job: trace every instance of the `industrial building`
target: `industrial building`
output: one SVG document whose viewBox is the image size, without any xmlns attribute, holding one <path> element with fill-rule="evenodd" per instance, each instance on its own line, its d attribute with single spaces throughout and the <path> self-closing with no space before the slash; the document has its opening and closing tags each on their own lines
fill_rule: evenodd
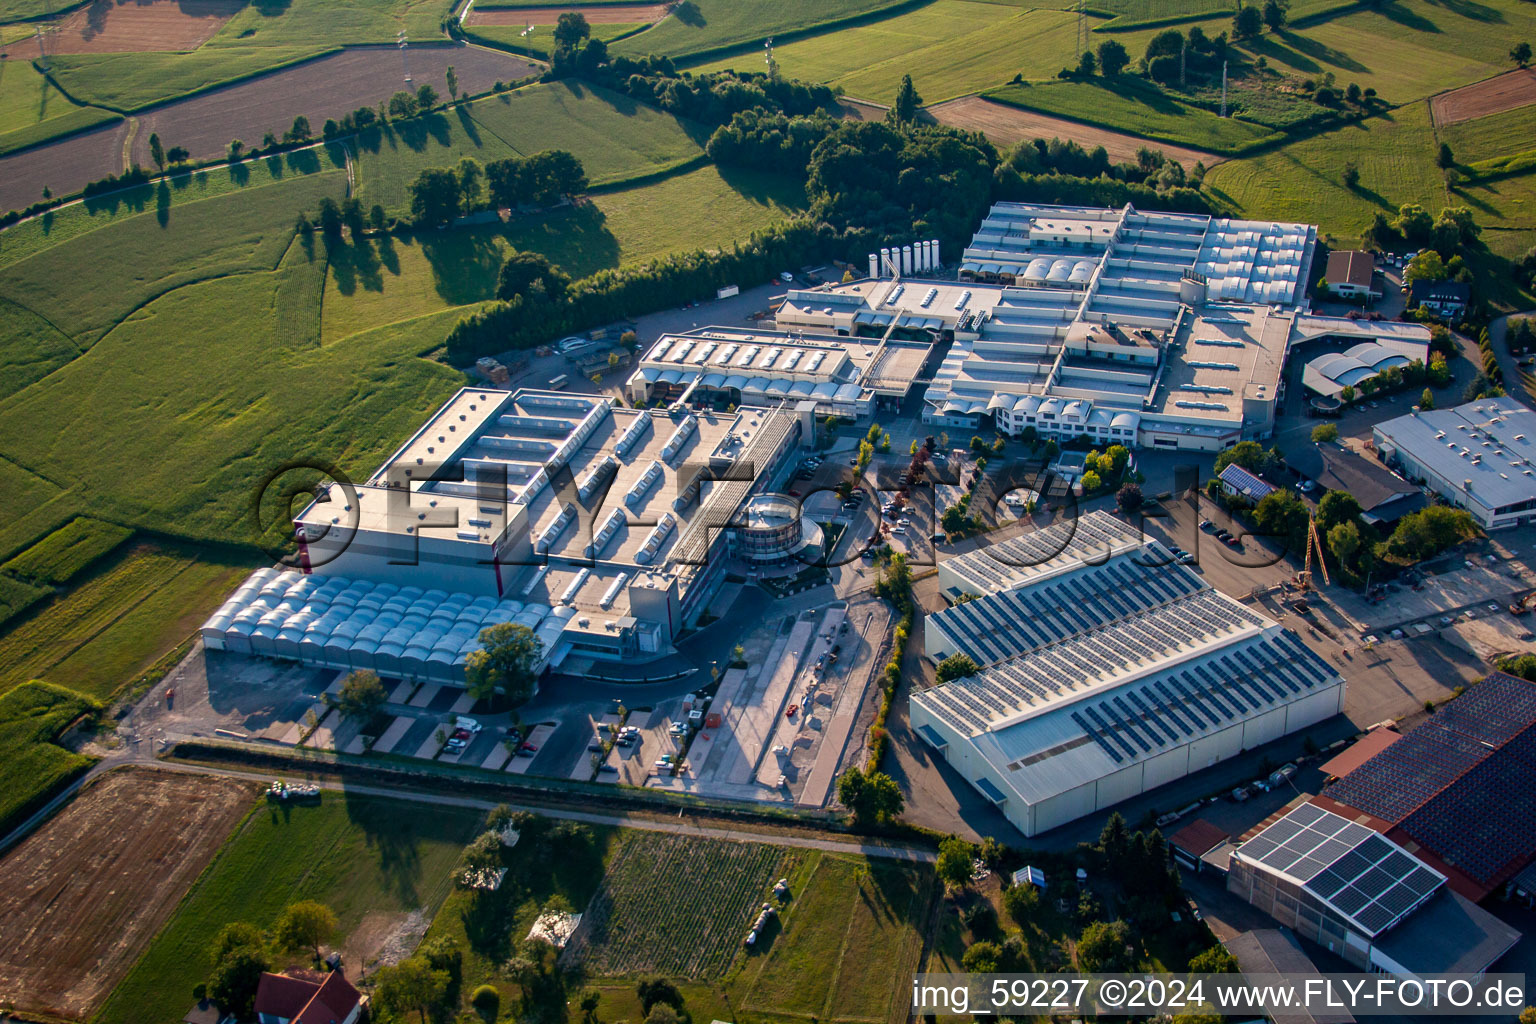
<svg viewBox="0 0 1536 1024">
<path fill-rule="evenodd" d="M 1341 352 L 1327 352 L 1310 359 L 1303 369 L 1303 384 L 1312 393 L 1330 398 L 1339 398 L 1344 388 L 1349 387 L 1357 391 L 1364 381 L 1378 377 L 1390 367 L 1405 367 L 1416 361 L 1426 365 L 1428 360 L 1428 329 L 1416 324 L 1388 324 L 1377 329 L 1381 332 L 1378 337 L 1356 344 Z"/>
<path fill-rule="evenodd" d="M 1359 968 L 1397 975 L 1481 974 L 1519 940 L 1521 934 L 1446 885 L 1446 876 L 1403 847 L 1363 824 L 1309 802 L 1301 802 L 1234 848 L 1226 888 L 1304 937 Z"/>
<path fill-rule="evenodd" d="M 1097 511 L 939 563 L 939 591 L 957 604 L 925 618 L 925 651 L 935 661 L 960 652 L 969 656 L 982 671 L 912 695 L 910 718 L 918 733 L 1028 837 L 1103 809 L 1340 713 L 1344 680 L 1292 632 L 1212 588 L 1164 548 L 1106 512 Z"/>
<path fill-rule="evenodd" d="M 1485 531 L 1523 525 L 1536 520 L 1536 412 L 1510 397 L 1489 398 L 1443 410 L 1421 410 L 1377 424 L 1372 432 L 1379 457 L 1411 481 L 1426 487 L 1456 507 L 1466 509 Z"/>
<path fill-rule="evenodd" d="M 1337 490 L 1351 494 L 1361 506 L 1363 520 L 1372 524 L 1392 524 L 1406 514 L 1423 508 L 1426 502 L 1423 491 L 1389 468 L 1374 459 L 1334 442 L 1304 444 L 1287 452 L 1285 464 L 1302 479 L 1313 481 L 1322 492 Z"/>
<path fill-rule="evenodd" d="M 798 538 L 761 537 L 761 523 L 740 513 L 792 470 L 799 438 L 812 436 L 811 412 L 752 406 L 727 413 L 623 409 L 607 398 L 546 391 L 467 388 L 455 395 L 361 485 L 330 484 L 295 520 L 299 569 L 255 572 L 201 629 L 206 647 L 296 660 L 335 669 L 370 669 L 386 676 L 462 685 L 464 661 L 485 626 L 508 621 L 525 624 L 541 639 L 544 664 L 570 670 L 584 660 L 642 660 L 667 653 L 675 636 L 695 622 L 737 551 L 737 523 L 753 538 L 749 558 L 798 543 Z"/>
<path fill-rule="evenodd" d="M 922 381 L 925 422 L 936 426 L 993 430 L 1015 436 L 1027 429 L 1058 440 L 1085 438 L 1099 444 L 1210 451 L 1272 435 L 1287 360 L 1295 346 L 1336 339 L 1356 344 L 1399 338 L 1429 342 L 1424 326 L 1308 315 L 1306 289 L 1317 233 L 1310 225 L 1235 221 L 1192 215 L 999 202 L 990 212 L 959 262 L 959 281 L 927 279 L 937 247 L 926 246 L 924 257 L 873 253 L 870 280 L 789 294 L 775 318 L 779 330 L 920 345 L 927 339 L 938 346 L 931 379 L 870 371 L 866 376 L 900 389 Z"/>
<path fill-rule="evenodd" d="M 1316 803 L 1354 820 L 1361 820 L 1407 847 L 1447 877 L 1451 888 L 1475 901 L 1501 890 L 1536 858 L 1536 740 L 1536 683 L 1502 672 L 1494 672 L 1400 737 L 1384 743 L 1315 798 Z"/>
</svg>

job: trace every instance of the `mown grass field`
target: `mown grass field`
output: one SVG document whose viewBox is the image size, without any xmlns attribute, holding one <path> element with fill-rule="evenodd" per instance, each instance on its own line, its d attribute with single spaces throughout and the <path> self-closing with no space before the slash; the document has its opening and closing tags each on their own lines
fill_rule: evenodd
<svg viewBox="0 0 1536 1024">
<path fill-rule="evenodd" d="M 472 38 L 547 60 L 554 48 L 553 25 L 538 25 L 532 34 L 524 35 L 525 26 L 475 24 L 466 25 L 466 34 Z M 647 23 L 614 23 L 603 22 L 590 25 L 590 37 L 609 43 L 647 27 Z M 477 4 L 477 10 L 487 6 Z"/>
<path fill-rule="evenodd" d="M 1183 103 L 1154 88 L 1124 82 L 1112 87 L 1099 79 L 1092 81 L 1053 81 L 1022 85 L 1010 85 L 985 93 L 986 97 L 995 101 L 1121 131 L 1151 139 L 1223 153 L 1236 153 L 1277 136 L 1270 129 L 1234 118 L 1221 118 L 1212 112 Z"/>
<path fill-rule="evenodd" d="M 33 582 L 57 585 L 66 583 L 129 538 L 132 531 L 120 525 L 80 516 L 0 566 L 0 570 Z"/>
<path fill-rule="evenodd" d="M 671 252 L 724 245 L 803 209 L 805 203 L 797 185 L 776 175 L 721 170 L 710 164 L 654 183 L 593 196 L 579 207 L 514 220 L 511 224 L 372 240 L 340 246 L 332 253 L 321 317 L 321 334 L 327 343 L 350 334 L 493 298 L 499 266 L 510 249 L 543 252 L 575 279 L 602 269 L 643 262 Z"/>
<path fill-rule="evenodd" d="M 451 889 L 451 869 L 483 820 L 483 812 L 326 792 L 320 805 L 283 807 L 260 803 L 241 825 L 102 1008 L 96 1019 L 102 1024 L 136 1024 L 148 1020 L 176 1020 L 185 1012 L 191 989 L 206 977 L 208 944 L 222 925 L 237 920 L 268 928 L 286 905 L 302 900 L 318 900 L 335 910 L 342 936 L 350 934 L 370 914 L 400 914 L 420 909 L 431 916 Z"/>
<path fill-rule="evenodd" d="M 317 36 L 290 46 L 214 47 L 212 42 L 187 54 L 162 52 L 77 54 L 50 57 L 51 71 L 64 89 L 79 100 L 130 113 L 147 106 L 261 72 L 269 71 L 320 55 L 335 48 L 328 36 Z"/>
<path fill-rule="evenodd" d="M 0 575 L 0 626 L 8 622 L 52 594 L 49 588 L 32 584 L 9 576 Z"/>
<path fill-rule="evenodd" d="M 342 5 L 329 0 L 290 0 L 282 4 L 252 4 L 237 14 L 205 45 L 222 49 L 299 47 L 313 45 L 316 40 L 323 40 L 329 45 L 376 43 L 395 44 L 397 33 L 403 30 L 410 41 L 434 41 L 441 38 L 441 23 L 452 7 L 452 0 L 356 0 Z"/>
<path fill-rule="evenodd" d="M 392 214 L 409 214 L 408 184 L 426 167 L 451 166 L 467 155 L 484 162 L 559 148 L 577 155 L 593 185 L 605 185 L 661 171 L 699 157 L 709 133 L 703 126 L 679 119 L 657 109 L 581 83 L 559 82 L 498 94 L 448 112 L 419 119 L 404 127 L 370 131 L 357 140 L 359 185 L 358 196 L 365 204 L 380 203 Z"/>
<path fill-rule="evenodd" d="M 1437 130 L 1440 140 L 1449 144 L 1458 163 L 1465 164 L 1522 153 L 1536 148 L 1536 103 L 1441 127 Z"/>
<path fill-rule="evenodd" d="M 783 75 L 842 87 L 848 95 L 890 104 L 904 74 L 910 74 L 923 100 L 933 103 L 1006 82 L 1019 72 L 1029 79 L 1054 74 L 1075 42 L 1076 17 L 1063 11 L 1027 10 L 974 0 L 939 0 L 915 10 L 774 47 Z M 747 71 L 763 71 L 762 54 L 737 55 L 705 65 L 701 71 L 729 67 Z"/>
<path fill-rule="evenodd" d="M 118 115 L 100 108 L 79 106 L 71 101 L 28 63 L 18 59 L 0 60 L 0 155 L 49 139 L 117 119 Z"/>
<path fill-rule="evenodd" d="M 1357 8 L 1350 12 L 1239 44 L 1242 49 L 1265 58 L 1274 69 L 1316 79 L 1331 71 L 1340 86 L 1352 81 L 1375 90 L 1390 104 L 1407 104 L 1442 90 L 1474 82 L 1509 69 L 1508 50 L 1517 40 L 1536 38 L 1536 8 L 1522 0 L 1484 0 L 1470 4 L 1444 4 L 1423 0 L 1400 0 L 1376 10 Z"/>
<path fill-rule="evenodd" d="M 1369 120 L 1315 136 L 1250 158 L 1227 161 L 1211 169 L 1204 182 L 1207 191 L 1245 217 L 1312 223 L 1341 241 L 1356 240 L 1378 210 L 1392 214 L 1404 203 L 1417 202 L 1436 212 L 1447 203 L 1443 183 L 1434 162 L 1435 146 L 1426 103 L 1421 102 Z M 1355 190 L 1345 187 L 1342 179 L 1345 165 L 1351 161 L 1359 168 L 1360 180 Z M 1492 218 L 1479 211 L 1476 220 L 1486 225 Z"/>
<path fill-rule="evenodd" d="M 187 638 L 248 571 L 246 566 L 199 556 L 191 550 L 139 545 L 109 558 L 60 597 L 28 615 L 0 635 L 0 692 L 37 677 L 99 699 L 108 699 L 178 643 Z"/>
<path fill-rule="evenodd" d="M 772 35 L 809 30 L 848 18 L 871 14 L 894 6 L 901 0 L 780 0 L 774 3 L 744 3 L 739 0 L 696 0 L 699 16 L 687 23 L 674 16 L 666 18 L 651 28 L 616 44 L 613 52 L 634 56 L 657 54 L 679 58 L 732 47 L 761 46 L 765 38 Z"/>
<path fill-rule="evenodd" d="M 93 765 L 93 758 L 71 752 L 53 742 L 71 722 L 94 708 L 88 698 L 63 688 L 40 683 L 29 683 L 0 695 L 0 835 L 6 834 L 40 806 L 55 791 Z"/>
</svg>

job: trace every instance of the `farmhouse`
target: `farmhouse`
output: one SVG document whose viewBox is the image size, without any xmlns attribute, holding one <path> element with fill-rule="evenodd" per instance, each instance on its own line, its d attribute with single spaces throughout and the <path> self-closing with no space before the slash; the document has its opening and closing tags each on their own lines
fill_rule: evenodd
<svg viewBox="0 0 1536 1024">
<path fill-rule="evenodd" d="M 259 1024 L 353 1024 L 362 1012 L 363 998 L 339 971 L 322 975 L 289 975 L 263 973 L 258 984 L 254 1007 Z"/>
<path fill-rule="evenodd" d="M 1326 284 L 1333 293 L 1341 297 L 1379 299 L 1382 293 L 1375 285 L 1375 258 L 1371 253 L 1357 250 L 1342 250 L 1330 252 L 1324 277 Z"/>
<path fill-rule="evenodd" d="M 1519 940 L 1521 934 L 1446 885 L 1446 876 L 1400 845 L 1363 824 L 1311 802 L 1302 802 L 1240 844 L 1232 853 L 1226 888 L 1302 936 L 1328 949 L 1359 969 L 1393 974 L 1482 973 Z"/>
<path fill-rule="evenodd" d="M 951 600 L 973 596 L 925 618 L 925 651 L 934 661 L 962 652 L 982 667 L 979 673 L 932 687 L 911 697 L 911 721 L 917 733 L 1029 837 L 1125 800 L 1332 716 L 1342 708 L 1343 681 L 1326 662 L 1276 622 L 1218 592 L 1164 548 L 1102 510 L 1072 522 L 1063 522 L 940 563 L 939 591 Z"/>
<path fill-rule="evenodd" d="M 604 398 L 544 391 L 467 388 L 459 392 L 369 478 L 358 485 L 333 483 L 294 519 L 301 568 L 284 572 L 266 568 L 252 575 L 201 629 L 208 648 L 279 657 L 342 670 L 367 668 L 387 677 L 463 685 L 465 661 L 486 626 L 513 621 L 535 630 L 546 666 L 561 666 L 567 658 L 633 661 L 659 657 L 697 618 L 720 583 L 737 542 L 738 509 L 788 474 L 799 439 L 813 436 L 812 411 L 748 406 L 727 414 L 623 409 Z"/>
<path fill-rule="evenodd" d="M 1374 442 L 1381 459 L 1411 481 L 1419 482 L 1454 505 L 1467 510 L 1484 529 L 1497 529 L 1528 524 L 1536 518 L 1536 412 L 1510 397 L 1485 399 L 1448 409 L 1413 412 L 1376 425 L 1373 429 Z"/>
</svg>

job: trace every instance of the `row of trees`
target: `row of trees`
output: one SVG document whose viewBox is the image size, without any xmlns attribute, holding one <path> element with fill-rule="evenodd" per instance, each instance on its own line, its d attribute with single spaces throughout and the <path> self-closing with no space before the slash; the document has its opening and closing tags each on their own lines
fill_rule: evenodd
<svg viewBox="0 0 1536 1024">
<path fill-rule="evenodd" d="M 308 953 L 316 965 L 320 961 L 323 947 L 332 941 L 337 927 L 336 915 L 327 907 L 314 901 L 304 901 L 288 905 L 268 932 L 246 922 L 229 922 L 216 934 L 209 950 L 210 972 L 203 988 L 206 995 L 224 1012 L 246 1020 L 251 1014 L 257 987 L 263 973 L 274 969 L 279 954 Z"/>
<path fill-rule="evenodd" d="M 413 219 L 421 226 L 444 227 L 459 217 L 484 208 L 548 207 L 585 192 L 588 182 L 582 163 L 568 151 L 551 149 L 525 158 L 509 157 L 482 166 L 476 159 L 466 156 L 453 168 L 432 167 L 422 170 L 408 188 Z"/>
</svg>

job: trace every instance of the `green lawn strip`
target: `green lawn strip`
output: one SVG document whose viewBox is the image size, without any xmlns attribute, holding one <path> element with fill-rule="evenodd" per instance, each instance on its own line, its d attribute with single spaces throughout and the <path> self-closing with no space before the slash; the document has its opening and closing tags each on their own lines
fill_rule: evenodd
<svg viewBox="0 0 1536 1024">
<path fill-rule="evenodd" d="M 70 752 L 54 742 L 67 726 L 96 707 L 87 697 L 60 687 L 30 681 L 0 696 L 0 835 L 7 834 L 60 789 L 95 763 L 95 759 Z"/>
<path fill-rule="evenodd" d="M 1107 33 L 1208 19 L 1223 16 L 1230 16 L 1234 9 L 1233 0 L 1094 0 L 1093 8 L 1115 15 L 1111 19 L 1095 26 L 1094 31 Z"/>
<path fill-rule="evenodd" d="M 63 206 L 0 231 L 0 281 L 5 267 L 78 236 L 152 210 L 159 216 L 164 196 L 159 187 L 161 179 L 168 185 L 170 209 L 201 200 L 257 188 L 280 181 L 291 181 L 320 171 L 344 168 L 344 152 L 338 145 L 323 145 L 308 149 L 173 174 L 151 183 Z"/>
<path fill-rule="evenodd" d="M 526 26 L 476 24 L 472 23 L 464 27 L 464 33 L 468 38 L 498 48 L 542 59 L 548 60 L 554 47 L 552 25 L 535 25 L 532 34 L 525 34 Z M 590 25 L 590 37 L 609 43 L 647 29 L 651 23 L 611 23 L 603 22 Z M 475 10 L 494 9 L 487 5 L 477 4 Z"/>
<path fill-rule="evenodd" d="M 891 861 L 871 860 L 858 880 L 858 893 L 849 918 L 837 979 L 827 1008 L 831 1019 L 890 1016 L 893 1000 L 907 1001 L 904 978 L 916 971 L 934 878 L 931 870 Z"/>
<path fill-rule="evenodd" d="M 187 283 L 275 266 L 292 237 L 294 218 L 301 209 L 315 210 L 322 196 L 341 197 L 346 183 L 343 171 L 302 175 L 289 182 L 177 204 L 175 187 L 162 181 L 123 202 L 130 207 L 143 203 L 144 213 L 119 219 L 88 235 L 75 237 L 0 269 L 0 293 L 42 317 L 85 348 L 142 304 Z M 321 162 L 315 151 L 306 151 L 316 170 Z"/>
<path fill-rule="evenodd" d="M 1231 117 L 1223 118 L 1212 112 L 1179 101 L 1155 87 L 1127 78 L 1111 86 L 1098 81 L 1053 81 L 1022 85 L 1009 85 L 983 94 L 990 100 L 1141 136 L 1150 140 L 1195 147 L 1223 154 L 1236 154 L 1277 141 L 1283 136 L 1262 126 Z"/>
<path fill-rule="evenodd" d="M 815 868 L 807 880 L 792 882 L 793 900 L 781 916 L 780 924 L 768 938 L 771 947 L 751 955 L 762 960 L 741 1003 L 744 1009 L 802 1016 L 825 1017 L 839 969 L 842 951 L 858 888 L 859 862 L 825 853 L 815 858 Z"/>
<path fill-rule="evenodd" d="M 426 167 L 452 166 L 466 155 L 484 162 L 511 156 L 524 156 L 550 149 L 568 150 L 581 160 L 590 181 L 596 185 L 614 183 L 683 164 L 698 157 L 709 134 L 706 128 L 613 93 L 578 82 L 557 82 L 493 95 L 446 113 L 433 114 L 402 125 L 367 132 L 357 138 L 358 196 L 365 204 L 380 203 L 393 215 L 409 214 L 408 184 Z"/>
<path fill-rule="evenodd" d="M 53 592 L 51 588 L 37 585 L 6 575 L 0 575 L 0 627 L 9 622 L 46 598 L 52 596 Z"/>
<path fill-rule="evenodd" d="M 328 45 L 395 44 L 402 29 L 410 42 L 436 42 L 442 39 L 442 22 L 453 6 L 453 0 L 355 0 L 341 5 L 331 0 L 288 0 L 280 5 L 253 4 L 238 12 L 203 48 L 235 50 L 311 46 L 315 40 L 325 40 Z"/>
<path fill-rule="evenodd" d="M 0 566 L 0 570 L 42 584 L 64 584 L 128 539 L 133 532 L 128 528 L 88 517 L 78 517 Z"/>
<path fill-rule="evenodd" d="M 465 842 L 472 838 L 484 817 L 480 811 L 326 792 L 320 806 L 257 805 L 185 897 L 179 907 L 98 1012 L 97 1024 L 134 1024 L 149 1020 L 176 1020 L 185 1012 L 194 986 L 206 978 L 208 946 L 220 927 L 231 921 L 243 921 L 269 928 L 284 907 L 299 900 L 318 900 L 338 914 L 341 935 L 350 934 L 368 914 L 435 913 L 451 887 L 451 872 Z"/>
<path fill-rule="evenodd" d="M 77 102 L 96 105 L 127 114 L 176 99 L 182 99 L 338 51 L 337 45 L 310 40 L 288 48 L 265 46 L 212 48 L 208 45 L 190 53 L 148 52 L 73 54 L 50 57 L 50 74 L 59 87 Z"/>
<path fill-rule="evenodd" d="M 1536 169 L 1536 149 L 1531 146 L 1536 137 L 1536 103 L 1469 120 L 1439 127 L 1438 138 L 1450 146 L 1459 167 L 1472 178 L 1500 177 L 1526 173 Z"/>
<path fill-rule="evenodd" d="M 1415 202 L 1435 211 L 1447 203 L 1443 183 L 1434 164 L 1435 145 L 1426 103 L 1420 103 L 1277 148 L 1249 158 L 1227 161 L 1212 168 L 1205 180 L 1206 191 L 1244 217 L 1316 224 L 1341 244 L 1358 239 L 1377 210 L 1393 215 L 1401 204 Z M 1345 165 L 1353 162 L 1361 175 L 1356 189 L 1347 188 L 1342 181 Z M 1492 219 L 1480 211 L 1476 220 L 1484 225 Z"/>
<path fill-rule="evenodd" d="M 738 0 L 695 0 L 699 15 L 686 23 L 675 16 L 667 17 L 645 31 L 618 42 L 614 52 L 636 57 L 651 54 L 690 58 L 696 62 L 721 56 L 733 48 L 760 47 L 769 35 L 780 41 L 827 32 L 858 19 L 918 6 L 910 0 L 780 0 L 774 3 L 743 3 Z"/>
</svg>

